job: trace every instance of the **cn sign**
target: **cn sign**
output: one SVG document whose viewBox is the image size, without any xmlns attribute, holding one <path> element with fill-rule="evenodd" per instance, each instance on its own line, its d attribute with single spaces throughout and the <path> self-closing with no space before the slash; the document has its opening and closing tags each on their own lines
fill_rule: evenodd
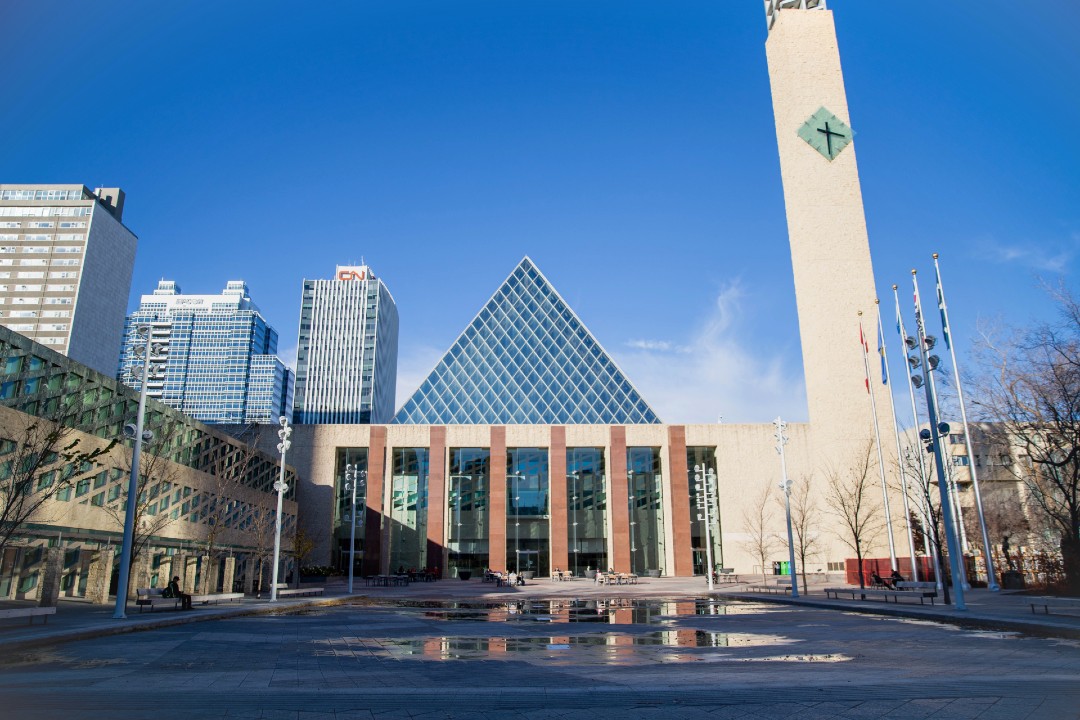
<svg viewBox="0 0 1080 720">
<path fill-rule="evenodd" d="M 345 281 L 352 280 L 364 280 L 366 276 L 366 270 L 340 269 L 337 274 L 337 280 Z"/>
</svg>

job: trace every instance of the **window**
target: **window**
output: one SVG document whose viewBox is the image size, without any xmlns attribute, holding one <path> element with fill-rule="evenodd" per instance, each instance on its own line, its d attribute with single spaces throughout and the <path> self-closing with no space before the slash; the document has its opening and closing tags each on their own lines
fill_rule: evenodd
<svg viewBox="0 0 1080 720">
<path fill-rule="evenodd" d="M 970 462 L 968 456 L 954 456 L 952 459 L 953 465 L 957 467 L 964 467 L 969 466 Z"/>
</svg>

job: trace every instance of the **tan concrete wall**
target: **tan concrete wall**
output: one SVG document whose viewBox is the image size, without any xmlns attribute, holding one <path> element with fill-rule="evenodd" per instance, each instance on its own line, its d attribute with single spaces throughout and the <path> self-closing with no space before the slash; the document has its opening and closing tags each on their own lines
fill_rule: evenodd
<svg viewBox="0 0 1080 720">
<path fill-rule="evenodd" d="M 511 447 L 557 447 L 562 454 L 567 446 L 604 448 L 609 478 L 609 533 L 612 564 L 618 564 L 628 541 L 626 503 L 625 448 L 639 446 L 661 447 L 665 492 L 668 572 L 691 573 L 689 545 L 689 484 L 685 453 L 686 446 L 716 447 L 720 513 L 725 565 L 743 573 L 753 572 L 759 564 L 746 546 L 748 535 L 744 517 L 761 487 L 770 486 L 776 498 L 770 506 L 770 532 L 776 539 L 772 560 L 786 560 L 784 514 L 777 486 L 781 475 L 773 424 L 706 424 L 681 426 L 567 426 L 556 434 L 565 434 L 565 445 L 552 437 L 551 426 L 446 426 L 444 447 L 492 447 L 492 508 L 505 508 L 505 463 L 498 460 Z M 372 436 L 385 433 L 387 458 L 395 447 L 431 447 L 432 426 L 324 426 L 296 426 L 294 450 L 289 457 L 300 477 L 301 496 L 320 501 L 300 508 L 305 523 L 315 523 L 312 534 L 330 537 L 334 509 L 328 493 L 317 493 L 316 488 L 333 488 L 333 462 L 337 447 L 364 447 Z M 809 478 L 819 505 L 818 552 L 807 561 L 810 571 L 824 571 L 827 562 L 839 562 L 851 555 L 837 534 L 838 522 L 829 513 L 824 500 L 827 478 L 815 461 L 809 424 L 789 424 L 786 451 L 789 478 Z M 505 564 L 505 542 L 495 542 L 490 545 L 492 567 Z M 505 536 L 505 518 L 494 512 L 490 525 L 492 537 Z M 330 544 L 325 542 L 311 562 L 321 564 L 331 562 Z M 887 545 L 882 536 L 869 552 L 874 557 L 888 557 Z M 552 566 L 560 564 L 566 546 L 565 542 L 553 544 Z M 672 457 L 670 436 L 674 427 L 683 438 L 676 444 L 681 457 Z M 440 503 L 429 503 L 429 512 L 445 518 L 445 492 Z M 898 554 L 904 554 L 902 529 L 897 534 Z M 561 505 L 553 500 L 551 508 L 565 512 L 565 497 Z M 616 497 L 612 482 L 622 482 L 622 492 Z M 443 465 L 443 482 L 448 478 L 449 465 Z M 389 468 L 382 474 L 388 487 L 390 478 Z M 554 471 L 560 465 L 553 457 L 549 462 Z"/>
</svg>

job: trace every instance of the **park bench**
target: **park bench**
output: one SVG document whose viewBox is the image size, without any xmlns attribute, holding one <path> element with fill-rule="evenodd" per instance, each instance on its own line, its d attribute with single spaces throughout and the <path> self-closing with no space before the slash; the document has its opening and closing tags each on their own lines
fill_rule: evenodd
<svg viewBox="0 0 1080 720">
<path fill-rule="evenodd" d="M 1056 615 L 1073 615 L 1080 614 L 1080 599 L 1059 597 L 1038 597 L 1030 600 L 1031 609 L 1033 614 L 1037 614 L 1035 609 L 1040 607 L 1045 615 L 1055 614 Z"/>
<path fill-rule="evenodd" d="M 826 596 L 831 599 L 839 599 L 838 595 L 851 595 L 853 599 L 859 598 L 864 600 L 870 597 L 880 597 L 887 603 L 890 598 L 897 604 L 901 598 L 919 598 L 920 604 L 924 604 L 925 599 L 930 599 L 932 604 L 937 596 L 936 588 L 933 583 L 929 583 L 930 588 L 890 589 L 879 587 L 873 587 L 861 588 L 852 586 L 825 588 Z M 923 585 L 927 583 L 906 583 L 910 585 Z"/>
<path fill-rule="evenodd" d="M 209 594 L 191 595 L 192 604 L 206 604 L 235 601 L 238 602 L 244 598 L 244 593 L 213 593 Z"/>
<path fill-rule="evenodd" d="M 163 597 L 163 588 L 136 588 L 137 595 L 136 604 L 140 609 L 140 614 L 144 607 L 148 607 L 153 611 L 155 607 L 170 607 L 175 610 L 180 607 L 181 599 L 178 597 Z"/>
<path fill-rule="evenodd" d="M 747 590 L 753 592 L 767 592 L 772 594 L 790 592 L 791 590 L 791 580 L 789 576 L 786 578 L 778 578 L 772 583 L 766 583 L 748 586 Z"/>
<path fill-rule="evenodd" d="M 279 583 L 276 585 L 278 597 L 293 596 L 313 596 L 322 595 L 324 591 L 324 587 L 310 587 L 290 588 L 284 583 Z"/>
<path fill-rule="evenodd" d="M 0 619 L 21 618 L 25 617 L 29 618 L 29 622 L 32 626 L 35 617 L 42 617 L 43 621 L 46 625 L 48 616 L 56 614 L 56 607 L 22 607 L 20 608 L 14 608 L 0 609 Z"/>
</svg>

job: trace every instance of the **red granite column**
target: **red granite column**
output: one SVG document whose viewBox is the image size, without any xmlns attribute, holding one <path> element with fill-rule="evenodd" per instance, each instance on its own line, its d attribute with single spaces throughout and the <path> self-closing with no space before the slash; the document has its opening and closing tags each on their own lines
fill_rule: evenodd
<svg viewBox="0 0 1080 720">
<path fill-rule="evenodd" d="M 552 426 L 550 430 L 550 485 L 550 569 L 567 569 L 569 564 L 568 533 L 566 442 L 565 438 L 566 430 L 564 426 Z"/>
<path fill-rule="evenodd" d="M 665 489 L 670 489 L 672 512 L 672 527 L 667 534 L 668 538 L 673 541 L 675 562 L 674 575 L 682 577 L 693 576 L 693 550 L 692 545 L 685 431 L 685 426 L 669 426 L 669 477 Z"/>
<path fill-rule="evenodd" d="M 371 426 L 369 435 L 368 466 L 366 492 L 366 509 L 363 572 L 368 575 L 383 572 L 381 559 L 382 555 L 383 498 L 387 431 L 384 426 Z"/>
<path fill-rule="evenodd" d="M 446 467 L 445 457 L 447 430 L 445 426 L 432 426 L 430 430 L 427 517 L 427 565 L 445 570 L 445 549 Z"/>
<path fill-rule="evenodd" d="M 629 497 L 627 471 L 627 458 L 626 427 L 613 425 L 610 429 L 610 454 L 608 507 L 611 514 L 613 556 L 610 560 L 611 567 L 617 572 L 631 572 Z"/>
<path fill-rule="evenodd" d="M 488 522 L 489 530 L 488 536 L 489 546 L 489 567 L 494 570 L 507 570 L 506 547 L 506 470 L 507 466 L 506 427 L 493 425 L 490 429 L 490 482 Z"/>
</svg>

